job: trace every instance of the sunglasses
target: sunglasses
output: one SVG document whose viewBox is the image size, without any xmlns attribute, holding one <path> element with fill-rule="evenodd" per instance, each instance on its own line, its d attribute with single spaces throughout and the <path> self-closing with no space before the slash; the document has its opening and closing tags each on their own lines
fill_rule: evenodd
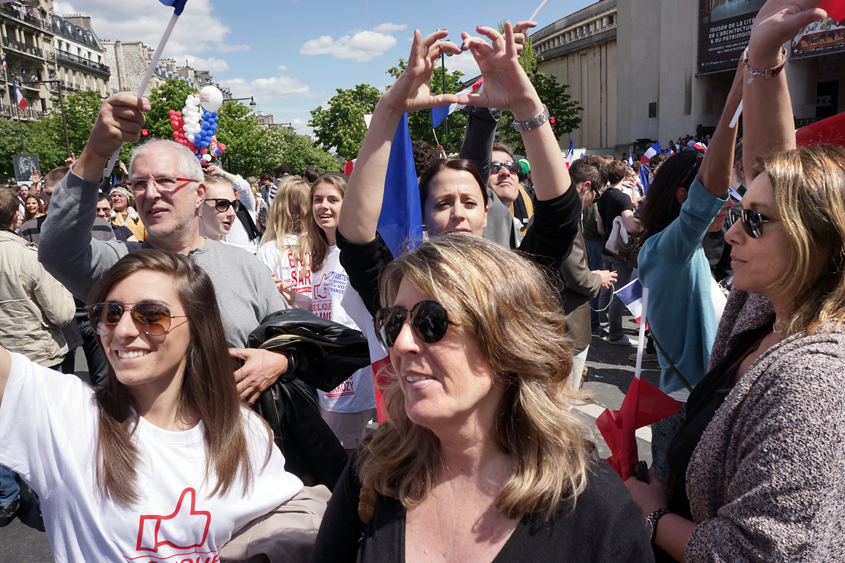
<svg viewBox="0 0 845 563">
<path fill-rule="evenodd" d="M 207 198 L 203 201 L 210 201 L 215 203 L 214 208 L 219 212 L 226 212 L 229 208 L 231 206 L 236 214 L 240 210 L 241 204 L 240 200 L 231 201 L 227 199 L 221 198 Z"/>
<path fill-rule="evenodd" d="M 129 309 L 131 319 L 139 330 L 151 336 L 162 336 L 169 333 L 171 326 L 171 318 L 186 318 L 186 315 L 178 316 L 173 316 L 165 305 L 159 303 L 145 302 L 135 304 L 130 308 L 125 304 L 110 302 L 92 305 L 89 309 L 89 321 L 95 333 L 101 336 L 111 333 L 120 321 L 124 313 Z"/>
<path fill-rule="evenodd" d="M 377 337 L 380 343 L 387 348 L 393 347 L 406 321 L 410 318 L 412 328 L 417 336 L 424 342 L 429 344 L 438 342 L 445 336 L 449 323 L 447 310 L 439 303 L 435 301 L 420 301 L 409 312 L 406 308 L 398 306 L 382 308 L 377 312 L 374 321 Z"/>
<path fill-rule="evenodd" d="M 726 217 L 726 222 L 729 227 L 734 225 L 737 221 L 741 221 L 743 228 L 747 235 L 753 238 L 759 238 L 763 235 L 762 224 L 775 221 L 751 209 L 742 209 L 732 208 L 727 210 Z"/>
<path fill-rule="evenodd" d="M 506 168 L 511 174 L 518 174 L 520 167 L 518 163 L 512 162 L 507 162 L 503 163 L 497 162 L 491 162 L 491 172 L 497 175 L 502 167 Z"/>
</svg>

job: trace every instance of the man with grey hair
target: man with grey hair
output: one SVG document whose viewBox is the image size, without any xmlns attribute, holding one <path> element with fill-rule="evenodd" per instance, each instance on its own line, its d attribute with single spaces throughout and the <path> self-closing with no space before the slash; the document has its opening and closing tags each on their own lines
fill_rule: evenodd
<svg viewBox="0 0 845 563">
<path fill-rule="evenodd" d="M 288 370 L 288 359 L 284 354 L 263 350 L 246 348 L 248 335 L 269 314 L 288 307 L 262 263 L 249 253 L 239 248 L 206 239 L 199 234 L 198 209 L 205 199 L 206 190 L 202 168 L 196 158 L 187 148 L 171 141 L 153 140 L 135 148 L 129 170 L 130 186 L 136 201 L 136 209 L 149 235 L 143 246 L 184 254 L 206 271 L 214 285 L 232 357 L 244 360 L 244 365 L 234 373 L 241 398 L 251 403 L 283 373 Z M 149 104 L 148 100 L 121 93 L 105 101 L 83 152 L 53 193 L 50 212 L 42 227 L 39 258 L 45 268 L 79 298 L 84 299 L 93 285 L 118 260 L 141 245 L 112 240 L 106 241 L 94 240 L 91 235 L 102 176 L 110 155 L 124 143 L 137 141 Z"/>
</svg>

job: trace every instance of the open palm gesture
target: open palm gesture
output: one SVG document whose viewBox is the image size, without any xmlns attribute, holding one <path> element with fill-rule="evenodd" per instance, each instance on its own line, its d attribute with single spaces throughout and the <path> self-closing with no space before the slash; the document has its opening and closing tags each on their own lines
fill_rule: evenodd
<svg viewBox="0 0 845 563">
<path fill-rule="evenodd" d="M 768 0 L 758 13 L 752 28 L 749 50 L 749 59 L 763 68 L 760 63 L 770 66 L 777 63 L 771 59 L 776 54 L 779 60 L 780 47 L 787 41 L 791 39 L 805 26 L 826 16 L 826 12 L 818 7 L 822 0 Z"/>
</svg>

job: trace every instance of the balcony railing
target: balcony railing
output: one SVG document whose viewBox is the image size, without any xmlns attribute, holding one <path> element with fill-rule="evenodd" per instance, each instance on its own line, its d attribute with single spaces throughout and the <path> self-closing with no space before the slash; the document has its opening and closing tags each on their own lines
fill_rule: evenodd
<svg viewBox="0 0 845 563">
<path fill-rule="evenodd" d="M 3 37 L 2 42 L 4 46 L 18 52 L 25 53 L 40 58 L 45 58 L 45 55 L 42 49 L 21 42 L 7 37 Z"/>
<path fill-rule="evenodd" d="M 72 62 L 78 65 L 93 69 L 106 74 L 110 74 L 110 68 L 104 64 L 72 54 L 66 51 L 58 50 L 56 52 L 58 59 Z"/>
<path fill-rule="evenodd" d="M 52 33 L 52 27 L 49 21 L 24 13 L 14 9 L 8 4 L 0 4 L 0 12 L 9 17 L 11 17 L 29 24 L 33 26 Z"/>
</svg>

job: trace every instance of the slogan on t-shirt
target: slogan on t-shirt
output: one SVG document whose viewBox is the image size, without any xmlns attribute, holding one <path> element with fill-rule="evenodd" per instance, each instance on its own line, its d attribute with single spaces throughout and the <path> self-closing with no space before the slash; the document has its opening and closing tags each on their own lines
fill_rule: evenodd
<svg viewBox="0 0 845 563">
<path fill-rule="evenodd" d="M 355 393 L 353 379 L 353 377 L 350 377 L 324 396 L 327 399 L 331 399 L 354 395 Z"/>
<path fill-rule="evenodd" d="M 317 316 L 325 319 L 332 320 L 332 296 L 334 295 L 339 301 L 342 297 L 348 284 L 349 279 L 347 274 L 343 272 L 330 271 L 330 272 L 322 274 L 321 279 L 313 286 L 312 300 L 312 312 Z"/>
</svg>

